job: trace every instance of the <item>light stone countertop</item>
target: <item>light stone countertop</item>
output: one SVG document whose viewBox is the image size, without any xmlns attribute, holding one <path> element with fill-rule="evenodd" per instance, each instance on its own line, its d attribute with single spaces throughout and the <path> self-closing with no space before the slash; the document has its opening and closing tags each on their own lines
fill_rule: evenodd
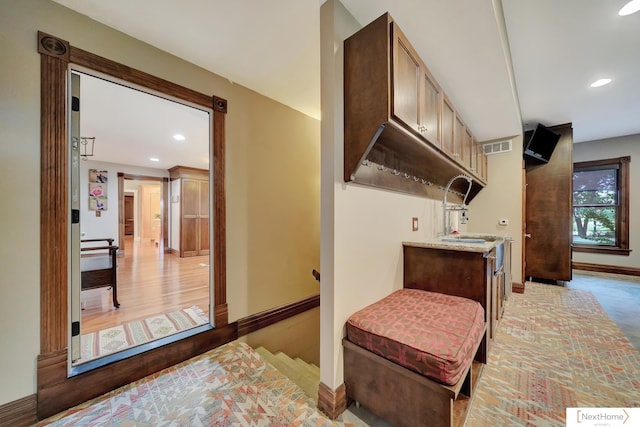
<svg viewBox="0 0 640 427">
<path fill-rule="evenodd" d="M 474 233 L 466 233 L 462 234 L 445 236 L 447 238 L 461 238 L 474 239 L 472 238 L 486 239 L 485 243 L 473 243 L 462 241 L 458 242 L 444 241 L 442 237 L 430 239 L 418 242 L 402 242 L 403 246 L 417 247 L 439 249 L 484 253 L 491 251 L 496 246 L 510 237 L 506 236 L 502 236 L 490 234 Z"/>
</svg>

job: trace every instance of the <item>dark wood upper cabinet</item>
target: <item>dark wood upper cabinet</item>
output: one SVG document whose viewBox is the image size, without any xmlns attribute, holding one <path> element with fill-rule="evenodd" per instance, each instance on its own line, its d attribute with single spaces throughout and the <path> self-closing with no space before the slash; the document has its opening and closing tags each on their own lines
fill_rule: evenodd
<svg viewBox="0 0 640 427">
<path fill-rule="evenodd" d="M 344 180 L 438 199 L 442 198 L 442 189 L 453 176 L 463 173 L 473 177 L 472 189 L 467 200 L 471 200 L 486 184 L 486 180 L 471 168 L 471 161 L 463 162 L 464 144 L 473 140 L 472 134 L 412 46 L 390 15 L 386 13 L 344 41 L 344 101 L 345 105 L 344 142 Z M 456 121 L 463 125 L 456 133 Z M 452 188 L 465 193 L 466 188 Z"/>
</svg>

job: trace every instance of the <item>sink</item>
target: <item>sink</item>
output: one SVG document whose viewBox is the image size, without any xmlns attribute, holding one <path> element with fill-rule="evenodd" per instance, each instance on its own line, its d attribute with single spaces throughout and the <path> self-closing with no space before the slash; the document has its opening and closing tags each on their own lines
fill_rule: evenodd
<svg viewBox="0 0 640 427">
<path fill-rule="evenodd" d="M 462 234 L 458 234 L 443 236 L 442 239 L 458 239 L 477 240 L 481 240 L 483 243 L 500 241 L 504 240 L 504 236 L 486 234 L 464 233 Z"/>
<path fill-rule="evenodd" d="M 487 242 L 487 240 L 481 238 L 459 237 L 448 237 L 446 238 L 441 238 L 441 241 L 446 242 L 464 243 L 477 244 L 483 244 Z"/>
</svg>

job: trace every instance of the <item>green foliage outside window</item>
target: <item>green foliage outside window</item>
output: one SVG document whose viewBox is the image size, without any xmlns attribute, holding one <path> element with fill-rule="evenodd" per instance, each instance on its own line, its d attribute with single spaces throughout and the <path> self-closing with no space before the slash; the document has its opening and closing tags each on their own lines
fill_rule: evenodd
<svg viewBox="0 0 640 427">
<path fill-rule="evenodd" d="M 573 242 L 581 244 L 608 245 L 616 246 L 616 220 L 618 200 L 617 182 L 618 178 L 617 169 L 607 169 L 576 171 L 573 176 L 573 210 L 574 214 L 573 235 Z"/>
</svg>

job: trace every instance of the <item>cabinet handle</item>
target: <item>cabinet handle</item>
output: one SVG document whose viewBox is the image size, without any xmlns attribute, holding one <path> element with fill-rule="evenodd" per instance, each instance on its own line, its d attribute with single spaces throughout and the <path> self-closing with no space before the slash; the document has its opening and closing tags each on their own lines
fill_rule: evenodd
<svg viewBox="0 0 640 427">
<path fill-rule="evenodd" d="M 525 233 L 524 236 L 526 238 L 532 238 L 532 235 L 529 233 Z"/>
</svg>

